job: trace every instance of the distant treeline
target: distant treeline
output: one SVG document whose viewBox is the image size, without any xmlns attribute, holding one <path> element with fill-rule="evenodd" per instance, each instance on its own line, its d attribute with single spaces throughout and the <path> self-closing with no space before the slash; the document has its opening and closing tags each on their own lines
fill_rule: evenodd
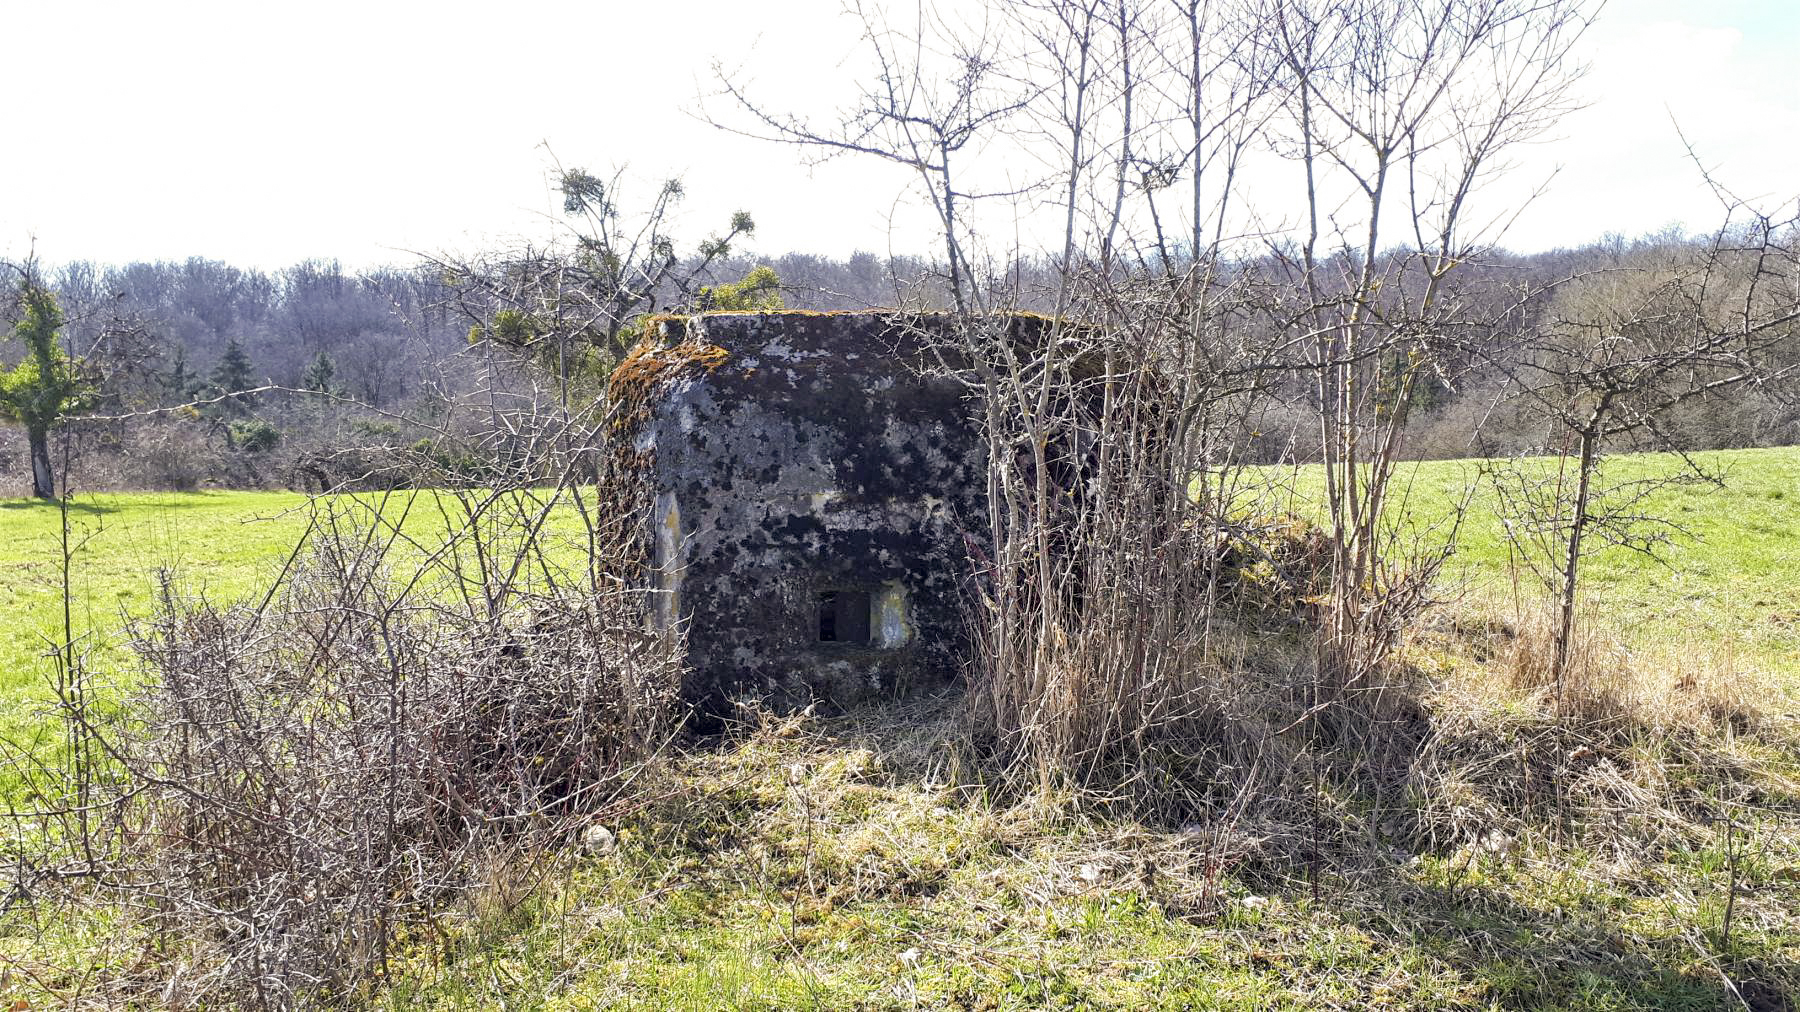
<svg viewBox="0 0 1800 1012">
<path fill-rule="evenodd" d="M 160 402 L 153 390 L 156 374 L 168 374 L 178 360 L 204 375 L 235 339 L 249 356 L 257 380 L 299 387 L 309 365 L 322 353 L 332 360 L 345 394 L 380 408 L 399 403 L 418 391 L 421 371 L 464 346 L 471 321 L 456 314 L 438 280 L 426 268 L 388 267 L 357 271 L 328 260 L 309 260 L 281 270 L 264 271 L 196 257 L 185 260 L 106 265 L 80 261 L 48 268 L 47 279 L 71 319 L 66 335 L 77 350 L 92 344 L 98 327 L 124 314 L 144 325 L 150 370 L 133 378 L 142 384 L 133 403 Z M 716 264 L 711 274 L 728 281 L 763 263 L 775 267 L 793 308 L 848 309 L 895 305 L 900 299 L 934 301 L 931 264 L 918 258 L 887 259 L 864 253 L 840 260 L 799 253 L 769 259 L 735 258 Z"/>
<path fill-rule="evenodd" d="M 432 265 L 348 271 L 335 261 L 313 260 L 268 272 L 197 258 L 107 266 L 83 261 L 42 267 L 69 318 L 63 335 L 73 353 L 94 355 L 103 381 L 97 412 L 116 415 L 155 410 L 218 396 L 239 383 L 327 391 L 334 396 L 300 405 L 293 397 L 269 395 L 178 416 L 160 415 L 106 438 L 84 437 L 77 448 L 87 461 L 88 484 L 165 486 L 295 484 L 294 461 L 328 456 L 351 444 L 412 445 L 405 418 L 441 420 L 448 402 L 485 384 L 505 383 L 489 359 L 480 381 L 456 357 L 470 355 L 468 319 Z M 1636 239 L 1613 237 L 1584 247 L 1527 255 L 1500 254 L 1462 268 L 1458 298 L 1488 303 L 1475 315 L 1501 330 L 1453 335 L 1466 351 L 1419 391 L 1407 444 L 1410 457 L 1441 457 L 1559 449 L 1522 418 L 1508 417 L 1498 374 L 1482 369 L 1480 348 L 1550 323 L 1559 311 L 1556 279 L 1617 274 L 1649 278 L 1706 252 L 1711 238 L 1691 238 L 1669 231 Z M 776 270 L 788 308 L 826 310 L 894 306 L 944 308 L 949 302 L 940 268 L 924 258 L 888 258 L 862 252 L 845 259 L 795 253 L 771 258 L 735 254 L 712 263 L 704 274 L 715 281 L 731 281 L 764 264 Z M 1692 450 L 1800 443 L 1800 400 L 1781 390 L 1749 389 L 1725 401 L 1698 402 L 1675 418 L 1684 445 Z M 1311 415 L 1304 375 L 1284 380 L 1291 412 L 1277 410 L 1255 436 L 1265 459 L 1293 459 L 1310 441 L 1292 438 Z M 1049 261 L 1021 260 L 1000 274 L 998 283 L 1020 309 L 1052 309 L 1058 270 Z M 14 433 L 0 431 L 0 458 L 15 456 Z M 1179 265 L 1139 265 L 1142 274 L 1179 274 Z M 20 469 L 0 459 L 0 483 L 13 481 Z M 1258 275 L 1256 261 L 1241 264 L 1246 279 Z M 244 426 L 259 420 L 280 437 Z"/>
</svg>

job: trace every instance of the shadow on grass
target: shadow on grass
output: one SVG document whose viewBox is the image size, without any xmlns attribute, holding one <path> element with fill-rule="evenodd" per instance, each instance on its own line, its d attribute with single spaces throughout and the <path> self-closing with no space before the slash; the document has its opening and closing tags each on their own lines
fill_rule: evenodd
<svg viewBox="0 0 1800 1012">
<path fill-rule="evenodd" d="M 1440 969 L 1458 981 L 1455 992 L 1475 998 L 1476 1007 L 1507 1009 L 1750 1009 L 1754 1012 L 1795 1012 L 1800 973 L 1786 954 L 1795 937 L 1791 924 L 1758 937 L 1739 934 L 1728 957 L 1713 950 L 1712 928 L 1699 914 L 1659 906 L 1625 883 L 1589 881 L 1574 873 L 1581 855 L 1571 851 L 1563 868 L 1554 854 L 1538 859 L 1484 855 L 1474 869 L 1451 870 L 1442 860 L 1397 865 L 1389 855 L 1334 849 L 1332 867 L 1315 893 L 1301 858 L 1264 860 L 1226 876 L 1225 895 L 1246 891 L 1278 901 L 1258 916 L 1228 902 L 1182 912 L 1147 882 L 1135 888 L 1150 908 L 1165 910 L 1165 931 L 1193 930 L 1199 943 L 1281 950 L 1298 976 L 1354 988 L 1379 988 L 1396 962 Z M 838 749 L 872 751 L 892 784 L 942 782 L 942 769 L 931 770 L 923 755 L 951 728 L 949 699 L 934 715 L 908 703 L 819 720 L 817 737 Z M 1043 834 L 1069 833 L 1069 862 L 1079 862 L 1084 844 L 1074 834 L 1093 833 L 1097 853 L 1117 845 L 1099 843 L 1109 837 L 1152 841 L 1152 864 L 1171 847 L 1201 848 L 1191 827 L 1152 826 L 1090 814 Z M 1700 885 L 1664 863 L 1642 869 L 1646 881 L 1664 881 L 1670 894 Z M 930 898 L 938 891 L 925 882 L 916 894 Z M 1215 971 L 1201 966 L 1194 971 L 1202 979 Z"/>
<path fill-rule="evenodd" d="M 1748 1007 L 1759 1012 L 1793 1009 L 1786 995 L 1795 982 L 1770 969 L 1782 960 L 1779 952 L 1750 952 L 1735 965 L 1722 965 L 1678 937 L 1650 937 L 1619 926 L 1608 914 L 1603 900 L 1572 907 L 1549 902 L 1542 908 L 1528 906 L 1492 886 L 1427 884 L 1393 869 L 1361 878 L 1353 887 L 1322 888 L 1320 902 L 1347 928 L 1389 944 L 1405 945 L 1446 965 L 1478 990 L 1481 1006 L 1505 1009 L 1654 1009 L 1709 1010 Z M 1308 892 L 1296 889 L 1284 898 L 1299 903 Z M 1737 994 L 1727 987 L 1723 974 L 1730 972 Z"/>
<path fill-rule="evenodd" d="M 0 501 L 0 510 L 48 513 L 58 512 L 63 506 L 60 502 L 53 500 L 29 499 Z M 105 515 L 119 512 L 120 507 L 95 504 L 78 500 L 68 503 L 69 513 L 87 516 Z"/>
<path fill-rule="evenodd" d="M 67 504 L 71 513 L 87 516 L 98 516 L 124 512 L 169 511 L 212 505 L 234 494 L 228 490 L 197 490 L 187 492 L 127 493 L 131 501 L 114 504 L 109 502 L 99 503 L 92 501 L 94 497 L 82 494 L 75 495 Z M 52 513 L 58 511 L 62 505 L 60 501 L 31 498 L 0 499 L 0 511 Z M 116 497 L 111 493 L 105 493 L 100 497 L 110 499 Z"/>
</svg>

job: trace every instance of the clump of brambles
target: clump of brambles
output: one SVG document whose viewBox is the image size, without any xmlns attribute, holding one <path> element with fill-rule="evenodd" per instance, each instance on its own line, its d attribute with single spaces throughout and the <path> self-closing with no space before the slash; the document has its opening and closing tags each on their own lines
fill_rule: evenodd
<svg viewBox="0 0 1800 1012">
<path fill-rule="evenodd" d="M 80 786 L 86 814 L 60 827 L 61 860 L 40 863 L 37 882 L 75 873 L 95 879 L 99 898 L 147 914 L 135 925 L 149 940 L 146 958 L 105 978 L 111 1000 L 290 1007 L 342 1000 L 384 970 L 398 941 L 494 874 L 496 855 L 539 876 L 555 862 L 527 861 L 620 817 L 628 803 L 622 789 L 674 731 L 672 698 L 680 679 L 666 633 L 648 628 L 638 593 L 606 577 L 583 579 L 586 548 L 631 552 L 625 532 L 578 523 L 574 489 L 419 493 L 354 503 L 322 504 L 306 542 L 262 599 L 223 608 L 163 577 L 156 615 L 135 627 L 135 647 L 149 677 L 109 716 L 64 698 L 90 771 Z M 430 547 L 406 531 L 432 527 Z"/>
</svg>

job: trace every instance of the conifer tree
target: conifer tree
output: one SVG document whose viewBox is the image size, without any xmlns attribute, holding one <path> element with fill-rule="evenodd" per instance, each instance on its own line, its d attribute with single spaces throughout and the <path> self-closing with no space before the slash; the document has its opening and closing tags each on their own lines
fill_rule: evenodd
<svg viewBox="0 0 1800 1012">
<path fill-rule="evenodd" d="M 194 371 L 188 362 L 184 345 L 177 344 L 171 358 L 170 366 L 163 378 L 163 387 L 166 395 L 172 403 L 179 404 L 194 400 L 205 391 L 206 385 L 202 378 Z"/>
<path fill-rule="evenodd" d="M 244 393 L 254 385 L 253 367 L 248 355 L 239 341 L 234 336 L 228 342 L 210 377 L 211 384 L 219 394 L 228 395 L 220 404 L 225 414 L 238 415 L 246 413 L 250 409 L 252 395 Z"/>
<path fill-rule="evenodd" d="M 326 352 L 321 350 L 309 363 L 302 377 L 301 385 L 306 390 L 321 393 L 335 393 L 335 365 Z"/>
</svg>

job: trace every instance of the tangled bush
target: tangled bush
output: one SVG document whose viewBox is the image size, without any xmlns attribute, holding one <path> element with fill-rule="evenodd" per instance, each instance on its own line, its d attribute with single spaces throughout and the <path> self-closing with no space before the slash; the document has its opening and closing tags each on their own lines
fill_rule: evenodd
<svg viewBox="0 0 1800 1012">
<path fill-rule="evenodd" d="M 667 736 L 679 672 L 665 635 L 648 630 L 635 593 L 602 585 L 512 587 L 462 583 L 452 550 L 425 564 L 404 565 L 405 543 L 371 522 L 316 525 L 312 551 L 262 604 L 220 608 L 182 595 L 165 579 L 158 614 L 137 629 L 135 646 L 155 677 L 125 710 L 130 719 L 109 743 L 129 788 L 118 801 L 118 858 L 112 875 L 129 897 L 158 911 L 154 924 L 172 958 L 153 973 L 165 999 L 266 1007 L 304 1006 L 343 997 L 386 964 L 395 933 L 475 884 L 496 850 L 525 855 L 578 836 L 582 828 L 617 814 L 622 785 Z M 515 558 L 552 563 L 548 538 L 527 537 Z"/>
<path fill-rule="evenodd" d="M 227 454 L 198 426 L 182 420 L 167 424 L 146 424 L 133 430 L 133 449 L 130 455 L 119 458 L 117 483 L 124 487 L 164 491 L 192 492 L 217 479 L 228 470 Z"/>
</svg>

